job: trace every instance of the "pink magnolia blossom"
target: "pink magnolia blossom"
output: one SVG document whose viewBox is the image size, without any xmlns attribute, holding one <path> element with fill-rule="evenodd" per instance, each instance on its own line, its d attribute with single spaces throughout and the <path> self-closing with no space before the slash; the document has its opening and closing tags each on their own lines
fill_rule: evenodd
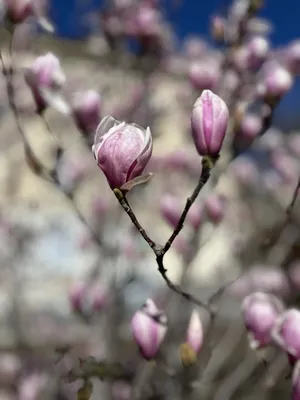
<svg viewBox="0 0 300 400">
<path fill-rule="evenodd" d="M 25 72 L 25 80 L 32 92 L 37 108 L 37 112 L 42 113 L 48 105 L 55 106 L 62 111 L 67 111 L 65 104 L 60 97 L 59 93 L 65 82 L 66 78 L 61 68 L 59 59 L 51 53 L 48 53 L 35 59 L 32 65 Z"/>
<path fill-rule="evenodd" d="M 275 325 L 272 331 L 272 337 L 274 341 L 278 346 L 289 354 L 297 359 L 300 359 L 300 311 L 294 308 L 288 310 L 281 314 L 277 320 Z"/>
<path fill-rule="evenodd" d="M 166 315 L 156 307 L 155 303 L 150 299 L 148 299 L 142 308 L 135 313 L 132 319 L 131 324 L 132 332 L 135 340 L 140 350 L 141 354 L 145 359 L 149 360 L 155 357 L 165 336 L 167 329 L 167 319 Z"/>
<path fill-rule="evenodd" d="M 272 339 L 271 332 L 279 315 L 283 310 L 283 306 L 279 299 L 272 295 L 260 292 L 254 292 L 245 298 L 243 302 L 242 307 L 245 325 L 249 333 L 251 347 L 254 349 L 271 344 Z"/>
<path fill-rule="evenodd" d="M 105 117 L 101 122 L 97 129 L 94 141 L 93 152 L 98 165 L 106 176 L 108 182 L 112 189 L 120 188 L 127 183 L 141 175 L 151 156 L 152 152 L 152 138 L 150 128 L 145 129 L 135 124 L 129 124 L 124 122 L 120 122 L 111 117 Z"/>
<path fill-rule="evenodd" d="M 201 95 L 196 101 L 192 112 L 191 121 L 192 132 L 196 148 L 199 154 L 203 156 L 205 155 L 216 156 L 219 154 L 226 133 L 229 116 L 229 112 L 227 106 L 223 100 L 209 90 L 204 90 Z"/>
<path fill-rule="evenodd" d="M 76 93 L 72 103 L 73 115 L 76 125 L 83 135 L 88 136 L 95 133 L 96 129 L 100 122 L 101 118 L 101 97 L 95 90 L 89 90 L 85 92 Z"/>
<path fill-rule="evenodd" d="M 199 352 L 202 346 L 203 342 L 203 326 L 199 315 L 197 311 L 195 310 L 194 310 L 191 315 L 188 327 L 187 332 L 186 342 L 192 347 L 196 354 Z"/>
</svg>

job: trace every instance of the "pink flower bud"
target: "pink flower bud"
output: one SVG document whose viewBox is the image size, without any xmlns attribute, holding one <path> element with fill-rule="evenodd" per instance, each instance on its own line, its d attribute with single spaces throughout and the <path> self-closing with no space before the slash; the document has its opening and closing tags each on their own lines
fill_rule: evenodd
<svg viewBox="0 0 300 400">
<path fill-rule="evenodd" d="M 204 336 L 202 323 L 199 315 L 197 311 L 195 310 L 194 310 L 191 315 L 187 331 L 187 335 L 186 342 L 192 347 L 196 354 L 197 353 L 199 352 L 202 346 L 203 342 L 203 334 Z"/>
<path fill-rule="evenodd" d="M 182 212 L 182 208 L 178 199 L 174 196 L 168 195 L 164 195 L 166 196 L 163 196 L 160 203 L 160 207 L 161 213 L 165 220 L 174 228 L 176 227 L 179 221 Z"/>
<path fill-rule="evenodd" d="M 250 335 L 250 342 L 251 348 L 256 349 L 263 346 L 269 345 L 271 342 L 271 332 L 275 324 L 277 318 L 284 308 L 279 299 L 272 295 L 259 292 L 254 292 L 245 298 L 243 302 L 242 307 L 245 325 Z"/>
<path fill-rule="evenodd" d="M 273 97 L 278 98 L 282 97 L 291 87 L 293 83 L 293 79 L 291 74 L 283 67 L 275 62 L 273 63 L 269 62 L 264 67 L 264 73 L 265 77 L 264 82 L 264 87 L 265 95 Z"/>
<path fill-rule="evenodd" d="M 196 101 L 192 113 L 191 120 L 192 132 L 196 148 L 199 154 L 202 155 L 217 156 L 219 153 L 226 133 L 229 117 L 229 111 L 224 101 L 219 97 L 210 91 L 208 90 L 204 90 L 201 96 Z"/>
<path fill-rule="evenodd" d="M 11 22 L 16 23 L 21 23 L 26 20 L 29 16 L 34 14 L 33 0 L 4 0 L 4 7 L 6 8 L 7 16 Z"/>
<path fill-rule="evenodd" d="M 91 207 L 92 213 L 94 217 L 99 218 L 104 217 L 107 212 L 109 211 L 110 207 L 108 200 L 100 196 L 97 197 L 95 197 L 92 201 Z"/>
<path fill-rule="evenodd" d="M 242 71 L 246 70 L 249 66 L 249 57 L 250 55 L 249 50 L 247 47 L 243 46 L 234 50 L 232 54 L 232 59 L 231 61 L 235 69 L 239 70 L 237 71 Z"/>
<path fill-rule="evenodd" d="M 295 365 L 293 370 L 292 381 L 292 400 L 300 400 L 300 361 L 298 361 Z"/>
<path fill-rule="evenodd" d="M 120 122 L 111 117 L 104 117 L 97 129 L 94 142 L 93 150 L 97 163 L 103 172 L 112 190 L 116 188 L 120 189 L 124 184 L 141 175 L 151 156 L 152 152 L 152 138 L 150 128 L 145 129 L 135 124 L 128 124 L 125 122 Z"/>
<path fill-rule="evenodd" d="M 262 122 L 260 117 L 254 114 L 249 113 L 244 116 L 241 122 L 240 130 L 241 132 L 240 133 L 247 143 L 251 144 L 254 139 L 260 134 L 262 127 Z"/>
<path fill-rule="evenodd" d="M 195 62 L 190 66 L 189 73 L 189 78 L 191 83 L 194 88 L 198 90 L 209 89 L 213 89 L 216 85 L 218 81 L 219 77 L 219 72 L 218 68 L 216 64 L 211 62 Z"/>
<path fill-rule="evenodd" d="M 105 306 L 107 305 L 108 299 L 108 292 L 107 288 L 102 285 L 101 283 L 97 282 L 93 284 L 92 283 L 90 290 L 88 294 L 88 299 L 91 305 L 92 313 L 102 311 Z"/>
<path fill-rule="evenodd" d="M 188 239 L 182 235 L 178 235 L 180 236 L 177 236 L 173 243 L 172 249 L 173 247 L 179 255 L 184 258 L 188 258 L 190 254 L 192 251 L 192 247 Z"/>
<path fill-rule="evenodd" d="M 73 194 L 75 190 L 78 186 L 84 179 L 87 176 L 90 166 L 87 161 L 83 157 L 82 159 L 78 158 L 62 157 L 56 168 L 57 176 L 60 186 L 63 191 L 68 194 Z"/>
<path fill-rule="evenodd" d="M 293 308 L 288 310 L 283 313 L 278 317 L 275 325 L 272 331 L 272 337 L 275 343 L 283 350 L 294 357 L 298 359 L 300 358 L 300 313 L 298 309 Z"/>
<path fill-rule="evenodd" d="M 132 332 L 135 340 L 138 346 L 142 356 L 147 360 L 149 360 L 155 357 L 165 336 L 167 329 L 167 319 L 166 315 L 156 307 L 155 303 L 150 299 L 148 299 L 142 308 L 134 314 L 131 323 Z"/>
<path fill-rule="evenodd" d="M 234 175 L 234 176 L 238 183 L 244 186 L 257 184 L 259 180 L 259 171 L 255 163 L 248 157 L 240 157 L 232 163 L 230 167 L 230 169 Z"/>
<path fill-rule="evenodd" d="M 161 213 L 165 220 L 174 228 L 176 227 L 178 223 L 184 208 L 176 197 L 171 195 L 166 195 L 161 198 L 160 207 Z M 186 218 L 186 222 L 192 226 L 195 230 L 199 229 L 202 219 L 203 212 L 201 207 L 197 204 L 193 204 L 190 209 L 188 213 Z"/>
<path fill-rule="evenodd" d="M 65 76 L 60 66 L 59 59 L 51 53 L 47 53 L 46 55 L 38 57 L 34 62 L 31 67 L 26 70 L 25 75 L 25 80 L 32 92 L 37 108 L 37 112 L 42 112 L 50 104 L 58 101 L 54 95 L 61 89 L 65 82 Z"/>
<path fill-rule="evenodd" d="M 193 228 L 196 232 L 199 229 L 201 224 L 203 220 L 203 207 L 202 207 L 198 204 L 194 203 L 190 209 L 187 216 L 186 220 Z"/>
<path fill-rule="evenodd" d="M 69 295 L 69 300 L 72 311 L 73 311 L 83 316 L 88 317 L 92 316 L 95 313 L 101 311 L 107 303 L 108 299 L 108 290 L 101 283 L 97 282 L 90 285 L 83 283 L 77 282 L 71 289 Z"/>
<path fill-rule="evenodd" d="M 205 210 L 209 219 L 215 224 L 220 223 L 224 216 L 226 207 L 226 199 L 223 195 L 217 194 L 213 194 L 209 196 L 205 202 Z"/>
<path fill-rule="evenodd" d="M 261 36 L 255 36 L 249 41 L 248 46 L 249 58 L 249 62 L 252 67 L 256 67 L 258 66 L 264 61 L 268 54 L 269 48 L 269 43 L 267 39 Z"/>
<path fill-rule="evenodd" d="M 197 176 L 201 173 L 202 167 L 201 160 L 195 151 L 195 154 L 187 150 L 178 150 L 168 154 L 164 158 L 164 163 L 166 167 L 176 171 L 188 172 Z"/>
<path fill-rule="evenodd" d="M 90 90 L 82 93 L 76 93 L 73 102 L 72 106 L 73 110 L 73 114 L 75 122 L 82 134 L 88 137 L 92 134 L 94 134 L 98 125 L 99 125 L 101 118 L 101 100 L 100 96 L 95 90 Z"/>
</svg>

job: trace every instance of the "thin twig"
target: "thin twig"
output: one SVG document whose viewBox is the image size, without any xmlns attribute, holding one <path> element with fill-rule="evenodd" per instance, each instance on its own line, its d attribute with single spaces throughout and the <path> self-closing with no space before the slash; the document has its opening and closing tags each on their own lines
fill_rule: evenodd
<svg viewBox="0 0 300 400">
<path fill-rule="evenodd" d="M 209 157 L 203 157 L 202 162 L 202 172 L 198 183 L 191 196 L 187 198 L 186 204 L 178 223 L 175 229 L 161 251 L 161 258 L 169 250 L 172 244 L 182 229 L 188 212 L 198 196 L 201 190 L 210 178 L 211 170 L 219 157 L 213 159 Z"/>
<path fill-rule="evenodd" d="M 129 204 L 124 193 L 117 189 L 113 191 L 120 204 L 144 239 L 155 254 L 158 267 L 158 270 L 169 288 L 183 297 L 187 300 L 193 302 L 193 303 L 202 307 L 208 311 L 211 316 L 215 314 L 211 308 L 202 301 L 191 294 L 181 289 L 180 286 L 175 284 L 168 278 L 166 269 L 163 262 L 165 255 L 182 229 L 188 212 L 198 196 L 201 190 L 210 178 L 211 170 L 219 157 L 212 158 L 210 157 L 203 157 L 202 162 L 202 172 L 198 183 L 191 196 L 187 198 L 186 204 L 177 225 L 169 239 L 168 239 L 163 247 L 155 243 L 149 236 L 139 222 Z"/>
<path fill-rule="evenodd" d="M 114 193 L 118 200 L 120 204 L 131 220 L 141 235 L 145 240 L 151 249 L 156 253 L 157 244 L 151 239 L 139 222 L 131 208 L 126 198 L 123 193 L 119 190 L 115 188 Z"/>
</svg>

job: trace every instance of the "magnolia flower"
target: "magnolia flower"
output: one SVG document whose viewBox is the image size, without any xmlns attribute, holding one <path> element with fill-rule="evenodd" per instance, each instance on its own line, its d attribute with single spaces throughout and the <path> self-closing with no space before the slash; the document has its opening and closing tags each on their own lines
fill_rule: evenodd
<svg viewBox="0 0 300 400">
<path fill-rule="evenodd" d="M 255 349 L 271 344 L 272 338 L 271 333 L 277 318 L 283 310 L 283 306 L 280 300 L 276 297 L 272 295 L 260 292 L 254 292 L 245 298 L 242 304 L 242 308 L 245 325 L 249 333 L 251 347 Z"/>
<path fill-rule="evenodd" d="M 197 353 L 199 352 L 202 346 L 203 342 L 203 328 L 201 320 L 199 315 L 197 311 L 195 310 L 194 310 L 191 315 L 186 335 L 187 335 L 186 342 L 192 347 L 196 354 Z"/>
<path fill-rule="evenodd" d="M 101 120 L 101 97 L 95 90 L 89 90 L 83 93 L 79 92 L 74 95 L 72 105 L 73 117 L 78 128 L 82 133 L 83 135 L 88 136 L 92 133 L 94 136 L 94 133 Z"/>
<path fill-rule="evenodd" d="M 5 0 L 3 1 L 7 16 L 10 21 L 14 23 L 21 23 L 31 15 L 34 15 L 34 4 L 33 0 Z"/>
<path fill-rule="evenodd" d="M 180 219 L 181 215 L 183 211 L 183 207 L 178 199 L 174 196 L 167 194 L 162 197 L 160 204 L 160 210 L 162 215 L 167 222 L 174 228 L 176 227 Z M 192 229 L 198 230 L 203 219 L 203 210 L 199 205 L 194 203 L 191 207 L 186 217 L 186 222 L 194 228 Z"/>
<path fill-rule="evenodd" d="M 277 320 L 275 325 L 272 331 L 272 337 L 275 343 L 281 348 L 289 354 L 296 358 L 296 359 L 300 359 L 300 311 L 296 309 L 290 309 L 281 314 Z"/>
<path fill-rule="evenodd" d="M 60 92 L 65 82 L 66 78 L 61 68 L 59 59 L 51 53 L 46 53 L 48 54 L 36 58 L 31 67 L 27 68 L 25 72 L 25 80 L 32 92 L 37 108 L 38 113 L 42 112 L 50 105 L 63 112 L 68 112 L 67 106 L 60 96 Z"/>
<path fill-rule="evenodd" d="M 209 90 L 204 90 L 201 95 L 196 101 L 192 112 L 191 121 L 192 132 L 196 148 L 199 154 L 202 155 L 217 156 L 219 153 L 226 133 L 229 117 L 229 112 L 227 106 L 223 100 Z"/>
<path fill-rule="evenodd" d="M 97 129 L 94 141 L 93 152 L 98 165 L 104 173 L 111 188 L 113 189 L 117 188 L 126 190 L 129 186 L 130 182 L 136 178 L 140 177 L 150 158 L 152 153 L 152 138 L 150 128 L 145 129 L 135 124 L 131 124 L 124 122 L 120 122 L 109 116 L 102 120 Z"/>
<path fill-rule="evenodd" d="M 142 308 L 135 313 L 132 319 L 131 324 L 132 332 L 135 340 L 139 348 L 142 355 L 145 359 L 149 360 L 155 357 L 165 336 L 167 329 L 167 318 L 165 314 L 160 310 L 156 306 L 152 299 L 148 299 Z"/>
</svg>

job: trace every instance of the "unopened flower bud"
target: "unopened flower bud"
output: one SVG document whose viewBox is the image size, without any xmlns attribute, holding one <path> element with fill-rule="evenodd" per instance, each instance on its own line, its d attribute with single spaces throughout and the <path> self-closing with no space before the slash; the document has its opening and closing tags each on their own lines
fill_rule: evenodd
<svg viewBox="0 0 300 400">
<path fill-rule="evenodd" d="M 196 354 L 199 353 L 203 343 L 203 328 L 201 320 L 199 314 L 196 310 L 194 310 L 191 315 L 186 335 L 186 342 L 192 347 Z"/>
<path fill-rule="evenodd" d="M 101 196 L 97 196 L 99 197 L 95 197 L 92 201 L 91 208 L 93 216 L 94 217 L 99 218 L 104 217 L 109 210 L 110 206 L 108 200 Z"/>
<path fill-rule="evenodd" d="M 38 57 L 34 62 L 31 67 L 26 70 L 25 75 L 25 80 L 32 92 L 37 108 L 37 112 L 39 113 L 43 112 L 48 105 L 57 105 L 57 108 L 64 108 L 64 103 L 60 101 L 59 97 L 57 97 L 57 94 L 65 83 L 65 76 L 61 68 L 59 59 L 51 53 L 47 53 L 46 55 Z"/>
<path fill-rule="evenodd" d="M 16 24 L 24 22 L 28 17 L 34 14 L 34 11 L 33 0 L 4 0 L 4 5 L 3 5 L 6 9 L 6 13 L 7 17 L 11 22 Z"/>
<path fill-rule="evenodd" d="M 252 141 L 258 136 L 261 131 L 262 127 L 262 122 L 260 117 L 254 114 L 249 114 L 251 113 L 247 114 L 246 114 L 242 120 L 240 128 L 241 129 L 241 133 L 245 138 L 250 140 L 251 141 Z"/>
<path fill-rule="evenodd" d="M 262 128 L 262 121 L 260 117 L 251 113 L 249 113 L 244 115 L 241 121 L 237 132 L 234 138 L 233 145 L 236 154 L 239 154 L 249 148 L 257 137 L 258 137 L 261 132 Z"/>
<path fill-rule="evenodd" d="M 192 113 L 191 120 L 192 132 L 196 148 L 199 154 L 203 156 L 207 155 L 212 156 L 218 156 L 226 133 L 229 117 L 229 111 L 224 101 L 219 97 L 210 91 L 208 90 L 204 90 L 201 96 L 196 101 Z"/>
<path fill-rule="evenodd" d="M 224 216 L 226 207 L 226 199 L 223 195 L 217 194 L 213 194 L 209 196 L 205 202 L 205 210 L 208 217 L 211 221 L 211 222 L 216 223 L 214 224 L 220 223 Z"/>
<path fill-rule="evenodd" d="M 161 213 L 165 220 L 174 228 L 176 227 L 183 211 L 183 207 L 180 202 L 175 196 L 170 195 L 166 195 L 161 198 L 160 207 Z M 187 215 L 186 219 L 186 223 L 191 225 L 195 230 L 199 229 L 202 219 L 202 208 L 197 204 L 193 204 L 190 209 Z"/>
<path fill-rule="evenodd" d="M 195 154 L 187 150 L 183 150 L 178 150 L 168 154 L 164 158 L 164 163 L 168 169 L 169 168 L 174 171 L 188 172 L 194 175 L 199 176 L 201 173 L 202 167 L 201 160 L 195 151 Z"/>
<path fill-rule="evenodd" d="M 94 141 L 93 152 L 98 165 L 105 175 L 109 184 L 112 189 L 116 188 L 121 189 L 124 184 L 141 175 L 151 156 L 152 152 L 152 138 L 150 128 L 145 129 L 135 124 L 129 124 L 124 122 L 120 122 L 111 117 L 105 117 L 98 126 Z"/>
<path fill-rule="evenodd" d="M 264 66 L 264 72 L 265 76 L 264 81 L 264 85 L 265 97 L 273 99 L 271 98 L 279 99 L 289 91 L 293 83 L 293 79 L 292 76 L 288 70 L 278 64 L 274 62 L 275 63 L 270 63 Z"/>
<path fill-rule="evenodd" d="M 176 227 L 179 221 L 182 211 L 182 207 L 181 209 L 180 203 L 175 196 L 168 195 L 164 195 L 166 196 L 163 196 L 160 203 L 160 207 L 161 213 L 165 220 L 174 228 Z"/>
<path fill-rule="evenodd" d="M 299 359 L 300 357 L 300 311 L 294 308 L 288 310 L 283 313 L 278 317 L 275 325 L 272 331 L 272 337 L 275 343 L 283 350 L 289 354 Z"/>
<path fill-rule="evenodd" d="M 101 284 L 97 282 L 90 285 L 83 283 L 77 282 L 71 289 L 69 295 L 69 300 L 72 311 L 84 317 L 91 317 L 93 314 L 103 310 L 104 306 L 107 304 L 108 296 L 108 292 L 106 288 Z"/>
<path fill-rule="evenodd" d="M 101 118 L 101 97 L 95 90 L 90 90 L 82 93 L 76 93 L 72 104 L 74 120 L 78 128 L 84 136 L 88 137 L 92 134 L 94 134 L 100 122 Z"/>
<path fill-rule="evenodd" d="M 254 161 L 247 157 L 240 157 L 237 159 L 231 164 L 230 169 L 234 175 L 234 176 L 238 183 L 239 183 L 244 186 L 254 185 L 258 183 L 259 179 L 259 172 L 257 167 Z"/>
<path fill-rule="evenodd" d="M 57 166 L 56 167 L 57 178 L 60 186 L 62 190 L 66 193 L 70 195 L 74 194 L 74 192 L 82 182 L 87 175 L 89 170 L 89 166 L 87 160 L 82 159 L 78 158 L 74 159 L 70 158 L 62 157 Z"/>
<path fill-rule="evenodd" d="M 245 298 L 243 302 L 242 307 L 245 325 L 248 331 L 250 338 L 250 344 L 253 349 L 256 349 L 270 344 L 272 339 L 271 332 L 279 315 L 283 310 L 283 306 L 279 299 L 272 295 L 260 292 L 254 292 Z"/>
<path fill-rule="evenodd" d="M 188 258 L 192 250 L 192 247 L 190 243 L 187 238 L 182 235 L 178 235 L 174 241 L 173 244 L 172 248 L 174 248 L 178 254 L 184 258 Z"/>
<path fill-rule="evenodd" d="M 189 79 L 193 87 L 198 90 L 213 89 L 216 85 L 219 79 L 219 71 L 217 65 L 211 62 L 193 62 L 189 69 Z"/>
<path fill-rule="evenodd" d="M 251 67 L 258 67 L 264 61 L 268 54 L 269 48 L 269 43 L 267 39 L 262 36 L 256 36 L 252 38 L 251 39 L 248 44 L 248 48 L 249 56 L 248 54 L 249 59 L 249 63 Z"/>
<path fill-rule="evenodd" d="M 135 340 L 139 348 L 141 355 L 147 360 L 153 359 L 156 355 L 165 336 L 167 329 L 167 318 L 165 314 L 160 310 L 156 306 L 152 299 L 148 299 L 142 308 L 135 313 L 132 319 L 131 324 L 132 332 Z"/>
</svg>

